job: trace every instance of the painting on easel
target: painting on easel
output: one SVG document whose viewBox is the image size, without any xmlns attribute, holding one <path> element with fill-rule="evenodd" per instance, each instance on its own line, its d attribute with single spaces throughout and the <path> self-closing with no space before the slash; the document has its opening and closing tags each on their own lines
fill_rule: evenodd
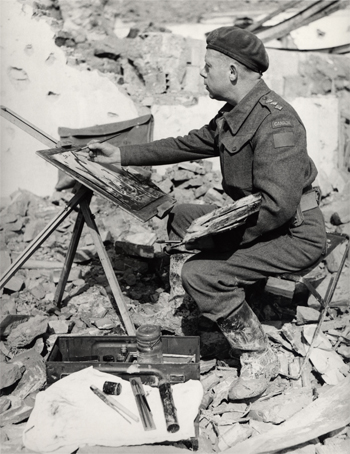
<svg viewBox="0 0 350 454">
<path fill-rule="evenodd" d="M 88 152 L 79 148 L 56 148 L 54 149 L 37 151 L 37 154 L 61 170 L 98 194 L 108 199 L 141 220 L 146 221 L 157 215 L 157 216 L 164 215 L 164 210 L 168 211 L 174 204 L 175 200 L 170 196 L 162 192 L 154 183 L 149 180 L 145 180 L 143 169 L 134 167 L 130 168 L 122 168 L 116 166 L 96 163 L 88 159 Z"/>
</svg>

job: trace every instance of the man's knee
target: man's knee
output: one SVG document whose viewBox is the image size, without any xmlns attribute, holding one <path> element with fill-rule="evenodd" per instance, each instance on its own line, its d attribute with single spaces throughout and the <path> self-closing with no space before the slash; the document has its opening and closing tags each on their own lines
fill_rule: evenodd
<svg viewBox="0 0 350 454">
<path fill-rule="evenodd" d="M 196 266 L 193 264 L 197 263 L 190 260 L 184 263 L 182 269 L 181 273 L 181 277 L 183 285 L 187 292 L 191 294 L 191 290 L 189 290 L 193 287 L 198 287 L 198 273 L 196 270 Z"/>
<path fill-rule="evenodd" d="M 175 205 L 169 214 L 168 217 L 167 229 L 169 238 L 172 239 L 176 239 L 183 238 L 188 228 L 194 220 L 203 215 L 213 210 L 215 207 L 213 206 L 197 204 L 188 204 L 184 203 Z"/>
</svg>

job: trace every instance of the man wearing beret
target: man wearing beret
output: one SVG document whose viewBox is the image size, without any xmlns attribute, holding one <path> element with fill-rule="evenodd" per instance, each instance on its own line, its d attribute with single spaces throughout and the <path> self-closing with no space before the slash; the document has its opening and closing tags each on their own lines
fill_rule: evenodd
<svg viewBox="0 0 350 454">
<path fill-rule="evenodd" d="M 141 145 L 133 145 L 117 148 L 107 143 L 90 145 L 90 157 L 97 162 L 124 165 L 146 165 L 169 164 L 220 156 L 223 189 L 234 201 L 251 194 L 261 193 L 262 201 L 258 214 L 250 216 L 244 226 L 211 237 L 210 241 L 195 244 L 197 252 L 183 264 L 182 279 L 185 290 L 192 296 L 203 315 L 216 322 L 226 337 L 233 351 L 240 355 L 241 366 L 240 377 L 233 384 L 229 394 L 231 400 L 249 399 L 262 394 L 266 389 L 270 380 L 278 375 L 279 367 L 277 356 L 269 344 L 259 321 L 245 299 L 245 290 L 252 284 L 269 276 L 298 271 L 313 265 L 325 252 L 326 236 L 322 214 L 317 203 L 317 195 L 312 186 L 317 174 L 315 166 L 307 153 L 305 128 L 299 116 L 291 106 L 265 84 L 261 75 L 268 69 L 269 59 L 262 42 L 251 32 L 235 27 L 222 27 L 208 34 L 204 69 L 200 72 L 210 98 L 227 102 L 209 124 L 182 137 L 164 139 Z M 175 206 L 169 216 L 168 228 L 170 240 L 182 238 L 193 220 L 213 210 L 213 205 L 185 204 Z"/>
</svg>

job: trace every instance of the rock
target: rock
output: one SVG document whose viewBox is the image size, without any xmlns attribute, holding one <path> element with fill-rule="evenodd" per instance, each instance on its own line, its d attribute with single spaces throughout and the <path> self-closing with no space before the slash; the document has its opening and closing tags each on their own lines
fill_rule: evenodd
<svg viewBox="0 0 350 454">
<path fill-rule="evenodd" d="M 204 183 L 204 178 L 200 176 L 199 177 L 193 178 L 188 181 L 188 186 L 191 187 L 201 187 Z"/>
<path fill-rule="evenodd" d="M 0 250 L 0 274 L 3 275 L 7 269 L 11 266 L 11 258 L 9 253 L 5 250 Z"/>
<path fill-rule="evenodd" d="M 22 376 L 25 371 L 25 367 L 22 363 L 18 362 L 8 363 L 2 362 L 0 369 L 0 389 L 6 388 L 12 385 L 18 381 Z"/>
<path fill-rule="evenodd" d="M 274 424 L 279 424 L 290 418 L 293 415 L 310 404 L 313 400 L 313 392 L 311 387 L 309 388 L 291 388 L 281 395 L 260 401 L 253 402 L 249 414 L 252 419 L 267 423 L 270 422 Z"/>
<path fill-rule="evenodd" d="M 207 193 L 210 188 L 210 185 L 208 184 L 203 184 L 203 185 L 195 189 L 195 198 L 198 199 Z"/>
<path fill-rule="evenodd" d="M 51 320 L 48 322 L 49 326 L 50 332 L 54 334 L 67 334 L 70 330 L 71 324 L 72 323 L 65 320 Z"/>
<path fill-rule="evenodd" d="M 192 172 L 188 170 L 180 170 L 180 169 L 175 171 L 172 180 L 177 183 L 182 182 L 186 180 L 192 179 L 194 176 L 193 172 Z"/>
<path fill-rule="evenodd" d="M 5 338 L 10 334 L 12 330 L 22 323 L 28 320 L 30 317 L 29 315 L 11 314 L 7 314 L 2 320 L 0 324 L 0 328 L 1 336 Z"/>
<path fill-rule="evenodd" d="M 321 208 L 326 222 L 332 222 L 332 216 L 333 217 L 335 214 L 335 218 L 333 218 L 333 221 L 335 221 L 335 225 L 340 225 L 338 224 L 343 223 L 342 220 L 347 220 L 350 213 L 349 202 L 348 197 L 341 197 L 337 196 L 339 197 L 333 200 L 330 204 L 326 205 Z"/>
<path fill-rule="evenodd" d="M 45 287 L 44 289 L 43 285 L 40 284 L 31 289 L 30 292 L 36 300 L 40 300 L 44 298 L 46 294 Z"/>
<path fill-rule="evenodd" d="M 163 192 L 167 194 L 170 193 L 174 186 L 171 180 L 167 178 L 164 179 L 164 180 L 158 183 L 157 184 L 157 185 Z"/>
<path fill-rule="evenodd" d="M 11 213 L 16 215 L 22 217 L 26 216 L 30 200 L 30 195 L 29 191 L 22 191 L 20 190 L 15 193 L 11 195 L 12 200 L 10 205 L 6 207 L 6 213 L 9 214 Z"/>
<path fill-rule="evenodd" d="M 91 316 L 93 318 L 102 318 L 107 314 L 107 310 L 105 306 L 104 308 L 104 305 L 100 303 L 98 303 L 94 305 L 92 309 Z"/>
<path fill-rule="evenodd" d="M 104 39 L 97 42 L 94 47 L 93 51 L 94 55 L 100 58 L 108 58 L 114 60 L 116 60 L 129 49 L 129 40 L 120 39 L 115 36 L 111 35 Z"/>
<path fill-rule="evenodd" d="M 107 318 L 102 318 L 98 319 L 95 319 L 93 322 L 94 325 L 98 328 L 102 330 L 106 330 L 111 329 L 115 327 L 115 324 L 111 319 Z"/>
<path fill-rule="evenodd" d="M 68 277 L 68 280 L 69 282 L 78 280 L 79 279 L 82 277 L 82 272 L 81 268 L 76 267 L 72 267 Z"/>
<path fill-rule="evenodd" d="M 29 344 L 37 337 L 45 333 L 46 333 L 48 324 L 47 317 L 39 315 L 34 317 L 23 323 L 22 323 L 13 330 L 8 337 L 7 342 L 10 347 L 23 347 Z"/>
<path fill-rule="evenodd" d="M 82 247 L 77 250 L 75 255 L 74 258 L 74 262 L 77 263 L 82 263 L 90 260 L 94 257 L 96 253 L 95 247 L 94 245 L 92 246 L 88 246 Z"/>
<path fill-rule="evenodd" d="M 5 294 L 4 296 L 3 294 L 2 301 L 2 313 L 3 315 L 10 314 L 16 314 L 16 301 L 7 295 L 6 296 L 8 296 L 8 299 L 5 299 Z"/>
<path fill-rule="evenodd" d="M 102 229 L 104 230 L 100 230 L 100 235 L 103 243 L 105 243 L 112 242 L 113 240 L 111 232 L 108 230 Z"/>
<path fill-rule="evenodd" d="M 11 400 L 6 396 L 1 396 L 0 399 L 0 414 L 1 414 L 10 408 L 11 404 Z"/>
<path fill-rule="evenodd" d="M 0 221 L 0 225 L 2 226 L 5 224 L 13 223 L 17 221 L 18 217 L 19 216 L 13 213 L 6 213 L 4 214 L 3 214 Z"/>
<path fill-rule="evenodd" d="M 24 231 L 23 241 L 27 242 L 31 242 L 46 226 L 47 222 L 45 220 L 39 219 L 37 220 L 31 221 L 30 223 L 26 225 L 25 232 Z"/>
<path fill-rule="evenodd" d="M 199 164 L 196 162 L 181 162 L 183 163 L 178 163 L 177 165 L 179 169 L 184 169 L 193 172 L 193 173 L 202 174 L 204 170 L 203 166 Z"/>
<path fill-rule="evenodd" d="M 316 322 L 319 320 L 320 316 L 320 312 L 310 307 L 301 306 L 297 306 L 297 319 L 296 321 L 297 325 L 300 325 L 308 323 Z"/>
<path fill-rule="evenodd" d="M 204 199 L 206 203 L 212 203 L 216 205 L 221 206 L 224 204 L 224 198 L 220 192 L 213 188 L 210 188 L 205 194 Z"/>
<path fill-rule="evenodd" d="M 24 223 L 22 218 L 21 218 L 16 221 L 16 222 L 4 224 L 4 230 L 7 232 L 20 232 L 22 229 Z"/>
<path fill-rule="evenodd" d="M 18 276 L 13 276 L 4 286 L 4 288 L 12 292 L 18 292 L 22 289 L 24 285 L 24 281 L 21 277 L 17 275 Z"/>
<path fill-rule="evenodd" d="M 11 362 L 17 360 L 21 361 L 24 365 L 26 369 L 24 373 L 13 392 L 12 392 L 11 396 L 24 400 L 26 397 L 35 392 L 41 390 L 46 383 L 46 369 L 44 360 L 42 356 L 33 348 L 17 355 Z"/>
<path fill-rule="evenodd" d="M 310 360 L 315 368 L 322 376 L 324 382 L 330 385 L 336 385 L 342 381 L 345 378 L 343 377 L 348 375 L 349 369 L 347 365 L 343 361 L 340 355 L 333 351 L 326 351 L 319 348 L 313 348 L 310 355 Z"/>
<path fill-rule="evenodd" d="M 11 408 L 3 413 L 2 416 L 1 421 L 1 425 L 12 424 L 17 424 L 27 419 L 30 415 L 32 411 L 33 407 L 29 406 L 23 402 L 21 405 L 15 408 Z"/>
<path fill-rule="evenodd" d="M 346 359 L 350 359 L 350 347 L 345 345 L 341 345 L 337 350 L 337 353 L 341 355 L 342 357 Z"/>
<path fill-rule="evenodd" d="M 219 438 L 218 447 L 220 451 L 224 451 L 230 447 L 249 438 L 252 434 L 252 430 L 249 426 L 245 426 L 240 424 L 235 424 L 224 432 L 219 434 Z"/>
</svg>

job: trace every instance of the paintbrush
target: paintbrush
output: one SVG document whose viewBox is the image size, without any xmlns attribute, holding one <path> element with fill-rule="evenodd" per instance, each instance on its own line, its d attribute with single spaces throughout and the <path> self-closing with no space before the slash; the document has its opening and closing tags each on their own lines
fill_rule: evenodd
<svg viewBox="0 0 350 454">
<path fill-rule="evenodd" d="M 95 386 L 91 384 L 90 388 L 102 401 L 118 413 L 129 423 L 132 423 L 122 414 L 124 413 L 138 423 L 139 419 L 139 418 L 121 404 L 117 402 L 113 399 L 106 395 L 102 392 Z"/>
<path fill-rule="evenodd" d="M 89 145 L 86 145 L 77 149 L 71 150 L 67 149 L 67 151 L 71 151 L 74 154 L 78 152 L 79 152 L 90 149 L 89 148 Z M 121 134 L 119 133 L 116 134 L 107 138 L 103 140 L 98 141 L 93 143 L 103 143 L 112 139 Z"/>
</svg>

